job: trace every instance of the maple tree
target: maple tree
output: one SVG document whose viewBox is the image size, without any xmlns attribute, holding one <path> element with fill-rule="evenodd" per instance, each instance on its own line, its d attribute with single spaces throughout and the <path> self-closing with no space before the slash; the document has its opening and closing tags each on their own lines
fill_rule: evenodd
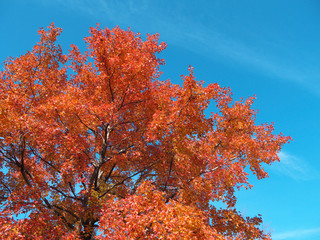
<svg viewBox="0 0 320 240">
<path fill-rule="evenodd" d="M 254 239 L 258 238 L 269 239 L 269 235 L 260 230 L 261 217 L 244 217 L 235 207 L 235 189 L 250 188 L 247 170 L 251 170 L 259 179 L 267 176 L 262 164 L 270 164 L 279 160 L 277 154 L 290 137 L 274 134 L 273 124 L 255 125 L 256 111 L 251 108 L 254 98 L 234 102 L 229 88 L 224 88 L 215 83 L 206 86 L 201 82 L 196 81 L 191 66 L 188 75 L 182 76 L 183 86 L 160 80 L 160 67 L 165 61 L 155 56 L 167 47 L 165 43 L 158 43 L 158 35 L 148 35 L 145 40 L 130 30 L 123 30 L 118 27 L 111 29 L 91 28 L 89 37 L 85 38 L 88 49 L 84 54 L 73 44 L 68 54 L 64 54 L 56 41 L 62 30 L 51 24 L 47 30 L 40 29 L 40 40 L 31 51 L 20 57 L 7 59 L 0 77 L 0 223 L 1 239 Z M 211 102 L 217 111 L 208 116 L 204 113 Z M 224 201 L 226 208 L 215 208 L 216 201 Z"/>
</svg>

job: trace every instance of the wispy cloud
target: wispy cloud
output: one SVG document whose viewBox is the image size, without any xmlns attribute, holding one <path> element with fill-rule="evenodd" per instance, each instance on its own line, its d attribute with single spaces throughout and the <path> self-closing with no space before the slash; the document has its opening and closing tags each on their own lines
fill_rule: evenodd
<svg viewBox="0 0 320 240">
<path fill-rule="evenodd" d="M 315 237 L 320 237 L 320 227 L 317 228 L 303 229 L 294 230 L 280 233 L 276 233 L 272 235 L 274 240 L 287 240 L 300 239 L 298 240 L 305 239 L 315 239 Z"/>
<path fill-rule="evenodd" d="M 217 17 L 212 19 L 220 23 L 214 27 L 210 26 L 204 21 L 197 21 L 198 16 L 190 16 L 184 13 L 184 7 L 174 2 L 169 5 L 160 6 L 156 3 L 144 0 L 137 1 L 129 0 L 124 1 L 106 0 L 98 0 L 94 1 L 84 0 L 80 1 L 76 0 L 58 0 L 59 4 L 63 4 L 64 7 L 71 8 L 76 11 L 81 12 L 96 18 L 107 19 L 116 24 L 131 26 L 133 25 L 142 31 L 163 31 L 162 39 L 167 42 L 175 44 L 195 52 L 215 59 L 219 56 L 256 70 L 257 71 L 283 80 L 297 83 L 302 85 L 306 88 L 320 96 L 320 72 L 313 63 L 307 63 L 308 56 L 304 55 L 306 53 L 294 51 L 287 49 L 288 55 L 280 56 L 279 54 L 286 47 L 286 43 L 280 40 L 261 39 L 257 40 L 249 37 L 250 41 L 245 41 L 241 40 L 237 37 L 233 37 L 224 30 L 226 23 Z M 215 15 L 220 9 L 215 9 L 215 12 L 210 13 L 210 17 Z M 42 3 L 46 4 L 47 0 Z"/>
<path fill-rule="evenodd" d="M 283 151 L 282 151 L 277 155 L 281 158 L 279 163 L 275 163 L 270 169 L 270 171 L 275 171 L 281 174 L 291 178 L 295 180 L 313 180 L 319 177 L 319 173 L 316 172 L 316 170 L 312 169 L 307 162 L 300 158 Z"/>
<path fill-rule="evenodd" d="M 320 96 L 320 71 L 313 65 L 307 63 L 308 56 L 301 53 L 297 56 L 290 55 L 286 56 L 279 56 L 278 53 L 285 47 L 281 44 L 271 49 L 265 46 L 270 44 L 265 40 L 261 40 L 257 46 L 250 42 L 246 42 L 230 36 L 222 30 L 216 29 L 211 29 L 198 23 L 194 23 L 187 19 L 179 20 L 179 24 L 169 24 L 166 20 L 169 18 L 161 18 L 165 20 L 163 26 L 167 25 L 167 30 L 170 34 L 170 39 L 178 45 L 202 55 L 216 59 L 218 56 L 231 61 L 248 68 L 254 69 L 258 72 L 271 77 L 275 77 L 284 81 L 297 83 L 314 93 Z M 301 63 L 298 58 L 306 60 Z M 176 21 L 172 20 L 171 23 Z"/>
</svg>

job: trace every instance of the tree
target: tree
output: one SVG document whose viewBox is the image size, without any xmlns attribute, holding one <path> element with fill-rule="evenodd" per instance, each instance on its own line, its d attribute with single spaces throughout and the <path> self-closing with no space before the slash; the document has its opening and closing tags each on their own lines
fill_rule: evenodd
<svg viewBox="0 0 320 240">
<path fill-rule="evenodd" d="M 165 63 L 155 55 L 166 48 L 166 43 L 158 43 L 158 35 L 148 35 L 144 42 L 138 34 L 117 27 L 111 30 L 98 27 L 90 29 L 90 36 L 85 39 L 88 49 L 84 54 L 75 45 L 65 56 L 56 41 L 62 30 L 51 24 L 47 30 L 40 29 L 40 40 L 31 51 L 18 58 L 10 58 L 5 62 L 0 84 L 0 195 L 1 199 L 0 228 L 3 239 L 241 239 L 270 238 L 260 229 L 261 217 L 244 217 L 236 209 L 235 189 L 250 188 L 247 170 L 251 170 L 260 179 L 267 176 L 262 164 L 270 164 L 279 160 L 277 154 L 290 137 L 274 134 L 272 124 L 255 125 L 255 110 L 250 109 L 254 98 L 233 102 L 231 90 L 215 84 L 206 85 L 196 81 L 191 66 L 188 75 L 182 76 L 183 86 L 160 80 L 159 66 Z M 210 104 L 218 110 L 209 117 L 204 113 Z M 223 201 L 226 205 L 224 209 L 213 206 L 216 201 Z"/>
</svg>

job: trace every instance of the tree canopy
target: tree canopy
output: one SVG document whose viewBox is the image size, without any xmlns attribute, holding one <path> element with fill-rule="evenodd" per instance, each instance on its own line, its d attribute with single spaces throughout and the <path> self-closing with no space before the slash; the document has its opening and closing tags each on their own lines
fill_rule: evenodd
<svg viewBox="0 0 320 240">
<path fill-rule="evenodd" d="M 40 40 L 31 51 L 17 58 L 8 58 L 0 75 L 0 227 L 2 239 L 242 239 L 270 238 L 260 227 L 262 220 L 260 215 L 256 217 L 245 217 L 235 207 L 236 201 L 235 190 L 252 187 L 248 181 L 249 171 L 260 179 L 268 176 L 262 165 L 280 160 L 277 154 L 290 138 L 274 132 L 273 124 L 255 124 L 256 111 L 252 109 L 254 97 L 234 102 L 231 90 L 215 83 L 206 85 L 196 80 L 191 66 L 188 75 L 182 76 L 183 86 L 173 84 L 170 80 L 162 81 L 159 67 L 165 62 L 156 55 L 166 48 L 166 43 L 159 43 L 158 35 L 148 35 L 144 41 L 139 34 L 117 27 L 112 29 L 90 28 L 90 36 L 85 39 L 88 50 L 82 53 L 74 44 L 66 55 L 56 41 L 62 30 L 52 24 L 48 28 L 39 30 Z M 215 207 L 215 202 L 225 202 L 225 208 Z M 204 110 L 217 109 L 209 115 Z"/>
</svg>

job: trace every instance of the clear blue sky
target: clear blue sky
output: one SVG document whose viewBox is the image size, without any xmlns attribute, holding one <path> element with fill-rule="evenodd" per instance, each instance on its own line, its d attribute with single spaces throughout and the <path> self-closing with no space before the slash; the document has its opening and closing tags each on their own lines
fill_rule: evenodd
<svg viewBox="0 0 320 240">
<path fill-rule="evenodd" d="M 268 167 L 270 178 L 259 181 L 252 179 L 254 186 L 252 190 L 238 192 L 238 209 L 251 216 L 261 213 L 264 219 L 264 228 L 272 233 L 274 239 L 283 239 L 316 240 L 320 239 L 320 139 L 320 1 L 269 0 L 261 1 L 235 0 L 223 1 L 209 0 L 205 1 L 179 0 L 175 1 L 119 0 L 0 0 L 0 61 L 3 62 L 7 56 L 19 56 L 32 48 L 38 39 L 37 30 L 41 27 L 46 27 L 52 22 L 64 29 L 59 41 L 66 52 L 71 43 L 84 46 L 82 39 L 88 35 L 88 28 L 97 24 L 111 28 L 117 25 L 123 28 L 131 27 L 133 31 L 144 34 L 158 32 L 162 41 L 169 45 L 162 55 L 167 64 L 161 69 L 164 73 L 163 79 L 170 78 L 173 82 L 180 83 L 180 74 L 186 74 L 189 65 L 194 66 L 197 79 L 208 82 L 217 82 L 223 86 L 230 86 L 236 98 L 258 95 L 254 107 L 259 109 L 258 122 L 275 122 L 276 130 L 292 136 L 294 141 L 285 147 L 280 154 L 281 162 Z"/>
</svg>

